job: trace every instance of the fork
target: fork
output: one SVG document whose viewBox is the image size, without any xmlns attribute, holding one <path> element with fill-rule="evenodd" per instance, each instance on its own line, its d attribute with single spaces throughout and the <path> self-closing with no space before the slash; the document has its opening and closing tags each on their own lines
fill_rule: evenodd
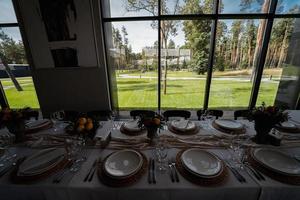
<svg viewBox="0 0 300 200">
<path fill-rule="evenodd" d="M 170 177 L 172 182 L 175 182 L 173 171 L 173 166 L 171 160 L 169 160 L 168 164 L 170 172 Z"/>
<path fill-rule="evenodd" d="M 172 163 L 170 164 L 172 164 L 175 177 L 176 182 L 179 182 L 179 177 L 177 171 L 175 162 L 175 158 L 172 158 Z"/>
</svg>

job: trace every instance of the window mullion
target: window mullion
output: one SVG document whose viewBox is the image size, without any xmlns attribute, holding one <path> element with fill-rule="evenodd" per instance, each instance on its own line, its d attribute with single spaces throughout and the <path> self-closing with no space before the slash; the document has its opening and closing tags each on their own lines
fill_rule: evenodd
<svg viewBox="0 0 300 200">
<path fill-rule="evenodd" d="M 263 42 L 260 51 L 259 59 L 258 59 L 257 63 L 254 63 L 256 67 L 256 69 L 252 88 L 249 105 L 249 109 L 251 109 L 255 107 L 258 95 L 259 90 L 265 62 L 268 49 L 269 42 L 271 35 L 273 24 L 276 8 L 278 1 L 279 0 L 272 0 L 270 5 L 269 12 L 270 13 L 272 17 L 268 18 L 266 28 L 264 33 Z"/>
<path fill-rule="evenodd" d="M 208 108 L 210 89 L 212 76 L 214 60 L 215 47 L 216 39 L 217 28 L 218 14 L 219 0 L 215 0 L 214 3 L 214 10 L 215 18 L 212 23 L 211 28 L 210 48 L 208 63 L 207 75 L 206 82 L 205 93 L 203 109 L 207 109 Z"/>
</svg>

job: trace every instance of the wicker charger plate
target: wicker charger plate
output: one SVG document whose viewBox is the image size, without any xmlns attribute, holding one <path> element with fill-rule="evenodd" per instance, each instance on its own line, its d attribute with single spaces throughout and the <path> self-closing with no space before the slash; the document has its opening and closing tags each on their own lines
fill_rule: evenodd
<svg viewBox="0 0 300 200">
<path fill-rule="evenodd" d="M 41 131 L 41 130 L 45 130 L 50 128 L 54 125 L 53 124 L 50 120 L 48 121 L 45 122 L 45 123 L 37 125 L 38 126 L 29 127 L 31 128 L 26 127 L 25 132 L 27 134 L 35 133 Z"/>
<path fill-rule="evenodd" d="M 218 186 L 222 185 L 226 182 L 228 175 L 228 170 L 226 166 L 222 160 L 220 159 L 221 160 L 222 168 L 223 169 L 218 175 L 211 178 L 205 178 L 199 177 L 193 174 L 184 168 L 181 158 L 182 154 L 186 149 L 185 150 L 181 150 L 181 151 L 177 153 L 176 158 L 176 165 L 177 169 L 182 176 L 191 182 L 198 185 L 205 186 Z"/>
<path fill-rule="evenodd" d="M 175 134 L 182 135 L 193 135 L 198 133 L 200 129 L 199 128 L 198 126 L 194 127 L 196 128 L 188 131 L 181 131 L 173 128 L 173 127 L 169 122 L 168 126 L 168 130 Z"/>
<path fill-rule="evenodd" d="M 128 186 L 133 184 L 137 182 L 145 173 L 147 171 L 148 161 L 144 154 L 140 152 L 138 152 L 142 155 L 143 161 L 143 163 L 141 169 L 137 172 L 132 175 L 132 176 L 122 179 L 115 179 L 107 175 L 104 170 L 104 164 L 107 159 L 111 154 L 108 155 L 103 161 L 99 162 L 98 167 L 98 174 L 99 180 L 104 184 L 113 187 L 119 187 Z"/>
<path fill-rule="evenodd" d="M 242 129 L 234 130 L 225 129 L 221 127 L 216 123 L 215 124 L 215 119 L 212 123 L 213 128 L 215 128 L 217 130 L 227 134 L 234 135 L 238 135 L 245 134 L 246 132 L 246 130 L 244 126 Z"/>
<path fill-rule="evenodd" d="M 136 136 L 141 135 L 147 132 L 147 131 L 146 129 L 142 129 L 139 131 L 130 131 L 125 128 L 124 129 L 124 124 L 122 124 L 120 128 L 120 132 L 126 135 L 131 136 Z"/>
<path fill-rule="evenodd" d="M 300 185 L 300 176 L 289 175 L 285 175 L 272 170 L 263 165 L 254 159 L 252 154 L 252 150 L 248 148 L 247 153 L 247 159 L 251 166 L 260 171 L 269 177 L 280 182 L 293 185 Z"/>
<path fill-rule="evenodd" d="M 12 179 L 13 182 L 18 184 L 29 183 L 41 180 L 47 178 L 53 174 L 65 168 L 71 164 L 73 162 L 65 158 L 66 159 L 64 159 L 52 168 L 40 174 L 35 175 L 31 176 L 19 176 L 18 174 L 19 166 L 20 166 L 22 162 L 20 164 L 19 162 L 16 168 L 15 168 L 11 175 Z"/>
<path fill-rule="evenodd" d="M 300 128 L 298 127 L 294 129 L 288 129 L 277 126 L 276 125 L 276 129 L 279 131 L 286 133 L 299 133 L 300 135 Z"/>
</svg>

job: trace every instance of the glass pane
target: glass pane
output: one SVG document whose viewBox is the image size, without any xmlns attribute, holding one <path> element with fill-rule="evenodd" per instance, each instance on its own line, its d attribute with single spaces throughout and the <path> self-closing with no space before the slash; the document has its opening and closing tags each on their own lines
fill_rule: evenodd
<svg viewBox="0 0 300 200">
<path fill-rule="evenodd" d="M 142 21 L 140 22 L 119 22 L 107 23 L 106 26 L 107 49 L 109 60 L 109 67 L 114 69 L 117 79 L 117 92 L 119 107 L 120 109 L 133 108 L 157 108 L 157 62 L 157 46 L 158 36 L 155 22 L 147 21 Z M 140 33 L 142 29 L 143 34 Z"/>
<path fill-rule="evenodd" d="M 291 18 L 287 19 L 283 18 L 281 19 L 275 19 L 272 31 L 264 69 L 263 76 L 258 96 L 257 105 L 260 105 L 263 101 L 268 105 L 272 105 L 277 102 L 281 103 L 284 102 L 293 105 L 293 100 L 295 103 L 299 95 L 296 91 L 300 89 L 300 82 L 299 78 L 300 72 L 300 60 L 299 62 L 300 50 L 299 35 L 300 31 L 298 27 L 299 27 L 300 23 L 300 19 L 293 19 Z"/>
<path fill-rule="evenodd" d="M 162 0 L 161 3 L 161 13 L 165 15 L 187 14 L 211 14 L 213 11 L 213 0 L 201 0 L 195 1 L 177 0 Z"/>
<path fill-rule="evenodd" d="M 252 86 L 253 75 L 253 64 L 260 53 L 260 45 L 262 44 L 263 34 L 260 30 L 264 30 L 264 28 L 259 28 L 259 26 L 264 27 L 266 20 L 257 20 L 251 19 L 249 20 L 220 20 L 218 24 L 214 69 L 212 79 L 209 102 L 209 107 L 223 107 L 225 108 L 234 107 L 238 108 L 247 107 L 249 103 Z"/>
<path fill-rule="evenodd" d="M 205 84 L 207 67 L 208 66 L 209 46 L 211 26 L 211 20 L 188 20 L 186 21 L 162 21 L 161 50 L 161 64 L 162 71 L 161 92 L 162 108 L 185 108 L 198 109 L 202 107 L 204 99 Z M 172 27 L 173 32 L 169 31 L 168 27 Z"/>
<path fill-rule="evenodd" d="M 276 14 L 285 14 L 300 13 L 300 1 L 298 0 L 279 0 L 277 6 L 276 10 Z"/>
<path fill-rule="evenodd" d="M 222 13 L 228 13 L 226 14 L 235 13 L 266 13 L 268 12 L 271 1 L 272 0 L 233 0 L 222 0 L 220 4 L 220 7 L 219 12 Z"/>
<path fill-rule="evenodd" d="M 154 16 L 158 14 L 158 1 L 156 0 L 103 0 L 102 3 L 103 16 L 108 18 L 113 17 L 127 17 L 146 16 Z"/>
<path fill-rule="evenodd" d="M 2 84 L 9 104 L 11 108 L 20 108 L 28 106 L 34 108 L 39 108 L 39 104 L 37 99 L 35 90 L 30 71 L 29 66 L 26 59 L 24 47 L 21 38 L 20 33 L 18 28 L 0 28 L 0 50 L 5 56 L 10 69 L 8 71 L 0 60 L 0 79 Z M 21 86 L 22 90 L 18 91 L 13 83 L 11 78 L 8 78 L 7 72 L 10 72 L 16 77 L 17 83 Z"/>
<path fill-rule="evenodd" d="M 11 0 L 0 0 L 0 23 L 16 23 L 17 21 L 15 14 L 15 13 L 12 2 Z"/>
</svg>

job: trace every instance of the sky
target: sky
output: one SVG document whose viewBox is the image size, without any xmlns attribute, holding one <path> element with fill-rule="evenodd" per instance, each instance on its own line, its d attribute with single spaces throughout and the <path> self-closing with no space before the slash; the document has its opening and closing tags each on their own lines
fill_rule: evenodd
<svg viewBox="0 0 300 200">
<path fill-rule="evenodd" d="M 141 21 L 137 22 L 114 22 L 113 26 L 121 30 L 121 26 L 125 26 L 127 30 L 129 43 L 132 46 L 133 52 L 141 52 L 145 46 L 153 46 L 153 43 L 158 39 L 157 31 L 150 26 L 151 21 Z M 135 12 L 127 12 L 125 8 L 126 0 L 106 0 L 110 2 L 110 12 L 112 17 L 145 16 L 152 15 L 145 11 Z M 0 0 L 0 23 L 9 23 L 16 22 L 16 19 L 11 1 L 12 0 Z M 240 4 L 241 0 L 222 0 L 224 6 L 223 13 L 241 13 Z M 178 26 L 178 35 L 170 38 L 174 40 L 176 46 L 184 45 L 185 41 L 184 33 L 182 30 L 182 26 Z M 285 13 L 292 7 L 295 5 L 300 5 L 300 0 L 282 0 L 283 10 L 281 10 L 281 13 Z M 16 40 L 21 40 L 21 37 L 18 28 L 2 28 L 8 35 Z M 254 3 L 251 4 L 250 12 L 255 12 L 259 11 L 260 5 L 256 2 L 259 0 L 254 0 Z M 170 12 L 172 12 L 172 6 L 174 6 L 174 0 L 166 0 L 169 7 Z M 225 20 L 229 28 L 233 20 Z M 183 5 L 183 0 L 180 0 L 180 4 Z"/>
</svg>

